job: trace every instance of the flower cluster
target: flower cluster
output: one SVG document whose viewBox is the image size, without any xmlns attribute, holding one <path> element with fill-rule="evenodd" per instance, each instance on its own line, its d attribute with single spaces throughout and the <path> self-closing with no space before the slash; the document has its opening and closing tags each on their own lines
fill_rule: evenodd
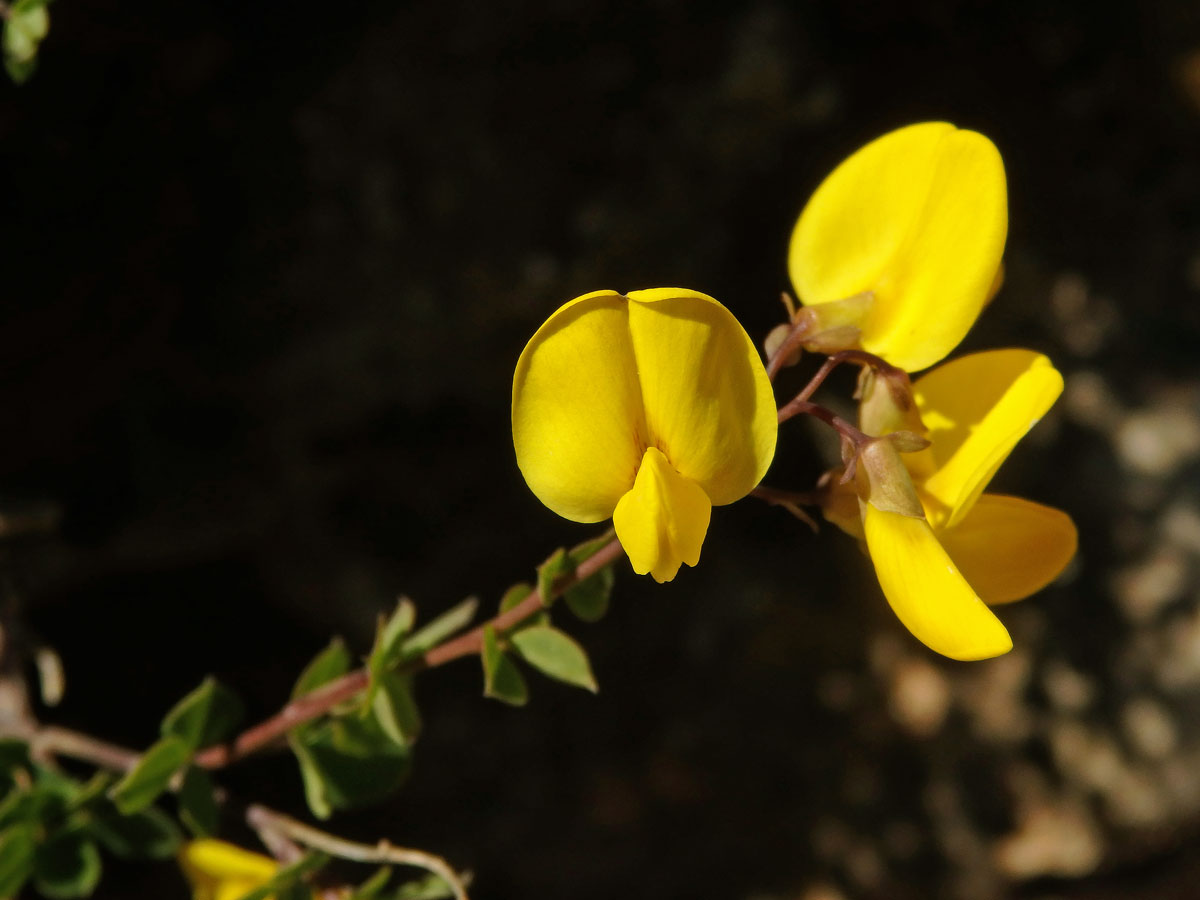
<svg viewBox="0 0 1200 900">
<path fill-rule="evenodd" d="M 932 650 L 957 659 L 986 659 L 1011 649 L 1009 634 L 987 605 L 1022 599 L 1054 580 L 1074 555 L 1077 535 L 1069 516 L 1055 509 L 983 490 L 1014 445 L 1054 403 L 1063 380 L 1045 356 L 1019 348 L 978 353 L 946 363 L 911 382 L 908 376 L 940 362 L 956 347 L 1000 286 L 1007 227 L 1006 180 L 1001 156 L 986 136 L 944 123 L 921 123 L 886 134 L 848 157 L 817 189 L 797 221 L 790 245 L 789 271 L 799 301 L 767 367 L 729 310 L 708 296 L 684 289 L 589 293 L 560 307 L 530 340 L 516 365 L 511 414 L 518 465 L 535 495 L 559 515 L 584 523 L 610 518 L 636 572 L 670 581 L 683 563 L 696 566 L 713 506 L 731 503 L 755 489 L 773 458 L 778 421 L 801 411 L 819 416 L 843 432 L 843 465 L 822 480 L 821 505 L 826 518 L 863 541 L 885 596 L 904 625 Z M 847 360 L 863 365 L 856 427 L 807 399 L 833 365 Z M 833 355 L 798 399 L 776 411 L 770 380 L 800 348 Z"/>
</svg>

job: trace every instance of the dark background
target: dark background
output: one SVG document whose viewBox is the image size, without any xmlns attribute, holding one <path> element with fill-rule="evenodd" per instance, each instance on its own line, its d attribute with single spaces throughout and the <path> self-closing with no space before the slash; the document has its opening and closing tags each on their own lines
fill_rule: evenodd
<svg viewBox="0 0 1200 900">
<path fill-rule="evenodd" d="M 788 233 L 806 197 L 835 163 L 866 140 L 903 124 L 937 117 L 987 133 L 1005 156 L 1011 194 L 1007 282 L 962 349 L 1018 344 L 1048 352 L 1068 377 L 1066 396 L 1003 469 L 998 487 L 1068 509 L 1081 527 L 1080 557 L 1056 587 L 1002 613 L 1018 648 L 999 661 L 967 666 L 934 657 L 901 631 L 851 541 L 749 501 L 716 512 L 700 566 L 661 588 L 621 567 L 613 612 L 598 626 L 569 626 L 590 650 L 602 689 L 597 698 L 540 680 L 522 711 L 481 699 L 478 666 L 466 661 L 420 678 L 426 724 L 413 781 L 381 808 L 334 819 L 338 833 L 425 847 L 476 873 L 477 898 L 1195 897 L 1200 816 L 1200 371 L 1200 9 L 1190 0 L 1131 2 L 619 4 L 572 2 L 167 3 L 58 0 L 37 76 L 23 88 L 0 82 L 0 497 L 8 514 L 53 505 L 62 515 L 53 536 L 8 542 L 2 561 L 30 639 L 54 645 L 67 665 L 66 700 L 41 718 L 137 747 L 151 742 L 160 713 L 210 671 L 235 688 L 258 718 L 278 707 L 303 663 L 337 632 L 365 652 L 376 613 L 408 593 L 427 617 L 474 593 L 489 607 L 551 549 L 593 533 L 556 518 L 527 492 L 514 463 L 507 420 L 511 372 L 524 341 L 558 304 L 590 289 L 685 285 L 719 297 L 758 338 L 780 319 Z M 237 795 L 300 812 L 300 782 L 291 759 L 272 756 L 227 772 L 221 781 Z M 806 488 L 834 449 L 827 436 L 797 425 L 785 429 L 769 483 Z M 185 896 L 174 868 L 111 865 L 97 897 Z M 228 835 L 253 843 L 231 816 Z"/>
</svg>

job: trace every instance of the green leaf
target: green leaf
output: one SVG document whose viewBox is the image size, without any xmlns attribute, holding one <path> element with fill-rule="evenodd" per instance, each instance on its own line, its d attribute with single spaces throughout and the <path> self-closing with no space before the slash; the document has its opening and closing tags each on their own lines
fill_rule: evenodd
<svg viewBox="0 0 1200 900">
<path fill-rule="evenodd" d="M 147 750 L 136 767 L 125 775 L 110 791 L 109 796 L 122 814 L 130 815 L 148 807 L 168 786 L 174 774 L 186 764 L 191 755 L 187 742 L 175 734 L 161 739 Z"/>
<path fill-rule="evenodd" d="M 615 575 L 611 566 L 605 566 L 587 578 L 566 590 L 564 594 L 564 599 L 573 614 L 586 623 L 596 622 L 606 614 L 612 589 L 615 579 Z M 609 544 L 615 538 L 615 533 L 611 529 L 603 535 L 575 546 L 568 552 L 575 568 Z"/>
<path fill-rule="evenodd" d="M 501 649 L 495 629 L 491 626 L 486 626 L 484 630 L 484 638 L 481 656 L 485 679 L 484 695 L 515 706 L 524 706 L 528 699 L 528 690 L 523 676 L 515 664 Z"/>
<path fill-rule="evenodd" d="M 34 763 L 27 775 L 33 782 L 9 791 L 0 804 L 0 829 L 21 822 L 43 825 L 57 823 L 67 816 L 70 804 L 80 793 L 82 786 L 77 780 Z"/>
<path fill-rule="evenodd" d="M 302 884 L 306 877 L 318 871 L 330 863 L 330 857 L 324 853 L 310 852 L 296 862 L 282 868 L 264 885 L 243 895 L 239 900 L 266 900 L 277 895 L 283 896 L 289 889 Z"/>
<path fill-rule="evenodd" d="M 94 891 L 101 874 L 101 861 L 99 852 L 94 843 L 83 834 L 76 832 L 68 832 L 57 835 L 39 847 L 35 853 L 34 878 L 37 891 L 49 900 L 69 900 L 88 896 Z"/>
<path fill-rule="evenodd" d="M 86 830 L 109 852 L 121 859 L 158 860 L 171 858 L 177 851 L 182 839 L 182 835 L 172 819 L 156 807 L 150 807 L 131 816 L 121 816 L 114 807 L 108 815 L 99 815 L 86 825 Z"/>
<path fill-rule="evenodd" d="M 408 746 L 414 743 L 420 733 L 421 721 L 413 694 L 413 680 L 410 674 L 383 671 L 377 681 L 377 690 L 371 704 L 371 711 L 383 732 L 398 745 Z"/>
<path fill-rule="evenodd" d="M 577 567 L 603 549 L 615 539 L 615 530 L 611 528 L 604 533 L 595 538 L 580 543 L 571 548 L 568 553 L 573 563 Z"/>
<path fill-rule="evenodd" d="M 229 736 L 242 717 L 243 707 L 240 700 L 230 691 L 210 676 L 198 687 L 176 704 L 163 720 L 160 733 L 165 737 L 173 735 L 182 739 L 193 752 L 218 742 Z"/>
<path fill-rule="evenodd" d="M 401 647 L 401 659 L 407 659 L 421 655 L 470 623 L 474 617 L 478 606 L 478 598 L 470 597 L 439 616 L 405 640 Z"/>
<path fill-rule="evenodd" d="M 315 817 L 327 819 L 333 810 L 359 806 L 380 800 L 400 786 L 409 773 L 411 762 L 409 751 L 386 734 L 374 717 L 363 719 L 356 714 L 322 721 L 311 728 L 290 734 L 289 740 L 299 763 L 309 805 Z"/>
<path fill-rule="evenodd" d="M 436 875 L 431 874 L 423 878 L 406 883 L 393 894 L 390 900 L 440 900 L 444 898 L 453 897 L 453 891 L 445 881 Z"/>
<path fill-rule="evenodd" d="M 565 549 L 559 548 L 537 568 L 537 585 L 543 606 L 549 607 L 557 597 L 559 585 L 573 574 L 575 566 L 574 562 Z"/>
<path fill-rule="evenodd" d="M 51 0 L 16 0 L 16 2 L 11 4 L 11 9 L 14 14 L 26 14 L 48 6 Z"/>
<path fill-rule="evenodd" d="M 106 772 L 96 772 L 89 780 L 73 792 L 68 804 L 69 811 L 75 812 L 86 809 L 97 804 L 107 804 L 107 792 L 116 779 L 112 773 Z"/>
<path fill-rule="evenodd" d="M 25 81 L 34 71 L 36 64 L 36 54 L 40 43 L 48 33 L 49 21 L 45 0 L 19 0 L 11 6 L 0 40 L 3 48 L 5 66 L 11 78 L 18 83 Z"/>
<path fill-rule="evenodd" d="M 21 823 L 0 831 L 0 897 L 15 898 L 25 882 L 33 872 L 36 846 L 35 839 L 35 825 L 28 823 Z"/>
<path fill-rule="evenodd" d="M 369 684 L 363 698 L 362 706 L 365 712 L 370 710 L 374 705 L 380 688 L 379 682 L 382 675 L 401 661 L 404 637 L 410 632 L 415 620 L 415 608 L 410 600 L 402 597 L 394 613 L 385 620 L 381 615 L 377 628 L 374 646 L 368 661 Z"/>
<path fill-rule="evenodd" d="M 502 598 L 499 605 L 499 613 L 503 614 L 515 607 L 529 595 L 534 590 L 533 585 L 526 582 L 522 582 L 511 586 L 505 593 Z"/>
<path fill-rule="evenodd" d="M 409 598 L 401 597 L 393 614 L 377 629 L 376 647 L 372 654 L 372 661 L 374 665 L 377 656 L 379 667 L 385 667 L 393 665 L 399 661 L 402 641 L 411 631 L 415 622 L 416 612 L 415 606 Z"/>
<path fill-rule="evenodd" d="M 196 837 L 207 837 L 216 833 L 218 827 L 219 813 L 215 798 L 213 781 L 207 771 L 197 766 L 190 766 L 186 771 L 178 794 L 179 812 L 181 821 Z"/>
<path fill-rule="evenodd" d="M 292 696 L 293 700 L 312 692 L 318 688 L 346 674 L 351 668 L 351 658 L 341 638 L 334 638 L 328 646 L 316 656 L 302 672 L 293 689 Z"/>
<path fill-rule="evenodd" d="M 5 70 L 15 84 L 23 84 L 29 80 L 35 72 L 37 67 L 37 61 L 36 56 L 22 60 L 6 55 L 4 60 Z M 7 35 L 7 28 L 4 33 Z"/>
<path fill-rule="evenodd" d="M 375 872 L 371 877 L 357 887 L 347 900 L 378 900 L 391 877 L 392 871 L 390 867 L 383 867 Z"/>
<path fill-rule="evenodd" d="M 584 622 L 593 623 L 599 621 L 608 611 L 611 594 L 615 580 L 615 574 L 611 567 L 605 567 L 569 588 L 564 594 L 564 601 L 575 616 Z"/>
<path fill-rule="evenodd" d="M 316 756 L 309 752 L 308 748 L 297 735 L 296 737 L 289 736 L 289 743 L 297 760 L 300 771 L 307 804 L 315 817 L 322 820 L 328 819 L 332 815 L 333 807 L 327 795 L 324 775 Z"/>
<path fill-rule="evenodd" d="M 563 632 L 548 626 L 537 626 L 514 633 L 511 640 L 522 659 L 549 677 L 595 692 L 598 688 L 586 654 L 582 647 Z"/>
</svg>

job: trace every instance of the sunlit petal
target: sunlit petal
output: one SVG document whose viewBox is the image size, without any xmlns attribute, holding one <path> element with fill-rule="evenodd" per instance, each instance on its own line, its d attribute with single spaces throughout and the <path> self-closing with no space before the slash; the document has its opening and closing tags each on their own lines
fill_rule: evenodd
<svg viewBox="0 0 1200 900">
<path fill-rule="evenodd" d="M 248 851 L 235 845 L 215 839 L 199 839 L 185 843 L 178 853 L 178 861 L 193 889 L 194 900 L 233 900 L 263 885 L 275 875 L 279 867 L 278 862 L 266 856 Z"/>
<path fill-rule="evenodd" d="M 1045 587 L 1059 575 L 1074 556 L 1077 546 L 1077 531 L 1070 517 L 1062 511 L 1014 497 L 984 493 L 958 525 L 938 535 L 944 548 L 981 598 L 989 604 L 1000 604 L 1022 599 Z"/>
<path fill-rule="evenodd" d="M 983 135 L 937 121 L 901 128 L 870 143 L 848 158 L 820 185 L 801 214 L 791 240 L 788 269 L 800 300 L 808 305 L 832 302 L 869 290 L 876 298 L 861 326 L 861 346 L 909 372 L 920 370 L 942 359 L 964 337 L 988 299 L 1000 266 L 1007 230 L 1007 195 L 1003 163 L 994 145 Z"/>
<path fill-rule="evenodd" d="M 630 292 L 629 323 L 644 407 L 648 446 L 659 447 L 679 473 L 702 487 L 714 505 L 723 505 L 741 498 L 758 484 L 773 458 L 777 431 L 776 409 L 772 389 L 757 349 L 733 315 L 713 298 L 696 292 L 673 288 Z"/>
<path fill-rule="evenodd" d="M 678 473 L 658 449 L 651 447 L 646 452 L 632 489 L 621 498 L 613 515 L 614 529 L 636 573 L 650 573 L 659 583 L 673 580 L 682 562 L 696 566 L 711 515 L 711 502 L 701 486 Z"/>
<path fill-rule="evenodd" d="M 949 528 L 961 521 L 1016 444 L 1053 404 L 1061 392 L 1064 380 L 1046 357 L 1028 350 L 1010 349 L 971 354 L 938 367 L 914 383 L 914 396 L 932 444 L 928 449 L 905 457 L 917 479 L 936 526 Z"/>
<path fill-rule="evenodd" d="M 1005 653 L 1013 647 L 1006 629 L 975 593 L 939 543 L 928 523 L 923 519 L 881 511 L 868 504 L 863 505 L 863 522 L 868 550 L 884 593 L 897 616 L 916 638 L 938 653 L 959 660 L 987 659 Z"/>
<path fill-rule="evenodd" d="M 522 353 L 514 377 L 512 405 L 513 438 L 518 464 L 533 493 L 554 512 L 577 522 L 596 522 L 610 517 L 619 499 L 630 489 L 647 442 L 638 376 L 628 324 L 628 302 L 617 292 L 601 291 L 579 297 L 557 310 L 533 336 Z"/>
</svg>

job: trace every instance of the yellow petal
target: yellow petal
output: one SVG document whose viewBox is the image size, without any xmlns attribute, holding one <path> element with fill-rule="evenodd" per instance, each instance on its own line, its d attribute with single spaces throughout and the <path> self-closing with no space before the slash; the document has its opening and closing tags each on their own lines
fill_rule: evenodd
<svg viewBox="0 0 1200 900">
<path fill-rule="evenodd" d="M 951 528 L 961 521 L 1016 444 L 1053 404 L 1061 392 L 1064 380 L 1046 357 L 1028 350 L 1010 349 L 971 354 L 939 367 L 916 381 L 913 394 L 932 443 L 928 449 L 906 456 L 906 462 L 919 484 L 936 528 Z"/>
<path fill-rule="evenodd" d="M 896 615 L 915 637 L 934 651 L 958 660 L 986 659 L 1008 652 L 1013 645 L 1006 629 L 975 593 L 939 543 L 927 521 L 881 510 L 863 503 L 863 522 L 867 546 L 883 592 Z"/>
<path fill-rule="evenodd" d="M 636 364 L 630 339 L 626 299 L 614 291 L 601 291 L 579 297 L 558 309 L 531 338 L 518 361 L 513 384 L 512 409 L 513 436 L 518 465 L 533 493 L 555 513 L 577 522 L 597 522 L 609 517 L 621 497 L 631 488 L 647 440 Z"/>
<path fill-rule="evenodd" d="M 939 122 L 911 125 L 874 140 L 847 159 L 820 185 L 801 214 L 791 240 L 788 269 L 800 300 L 809 305 L 833 302 L 869 290 L 876 299 L 860 326 L 862 347 L 909 371 L 918 371 L 940 360 L 960 342 L 986 303 L 1000 266 L 1007 230 L 1007 196 L 1003 163 L 994 145 L 983 135 Z"/>
<path fill-rule="evenodd" d="M 688 290 L 671 288 L 630 292 L 629 324 L 638 370 L 650 447 L 658 447 L 681 475 L 702 487 L 713 505 L 728 504 L 746 495 L 762 479 L 773 457 L 778 425 L 773 392 L 757 349 L 735 317 L 713 298 Z"/>
<path fill-rule="evenodd" d="M 275 875 L 279 867 L 278 861 L 226 842 L 214 839 L 199 839 L 185 843 L 178 853 L 178 861 L 193 889 L 195 900 L 225 900 L 232 897 L 238 897 L 262 885 Z"/>
<path fill-rule="evenodd" d="M 958 525 L 938 535 L 945 549 L 980 597 L 989 604 L 1000 604 L 1023 599 L 1049 584 L 1059 575 L 1074 556 L 1077 546 L 1077 531 L 1070 517 L 1062 511 L 1011 496 L 984 493 Z"/>
<path fill-rule="evenodd" d="M 704 490 L 694 482 L 678 473 L 658 449 L 650 447 L 646 452 L 632 489 L 620 499 L 613 515 L 614 529 L 637 574 L 650 573 L 658 583 L 673 580 L 682 562 L 694 567 L 697 563 L 711 515 L 711 504 Z"/>
</svg>

